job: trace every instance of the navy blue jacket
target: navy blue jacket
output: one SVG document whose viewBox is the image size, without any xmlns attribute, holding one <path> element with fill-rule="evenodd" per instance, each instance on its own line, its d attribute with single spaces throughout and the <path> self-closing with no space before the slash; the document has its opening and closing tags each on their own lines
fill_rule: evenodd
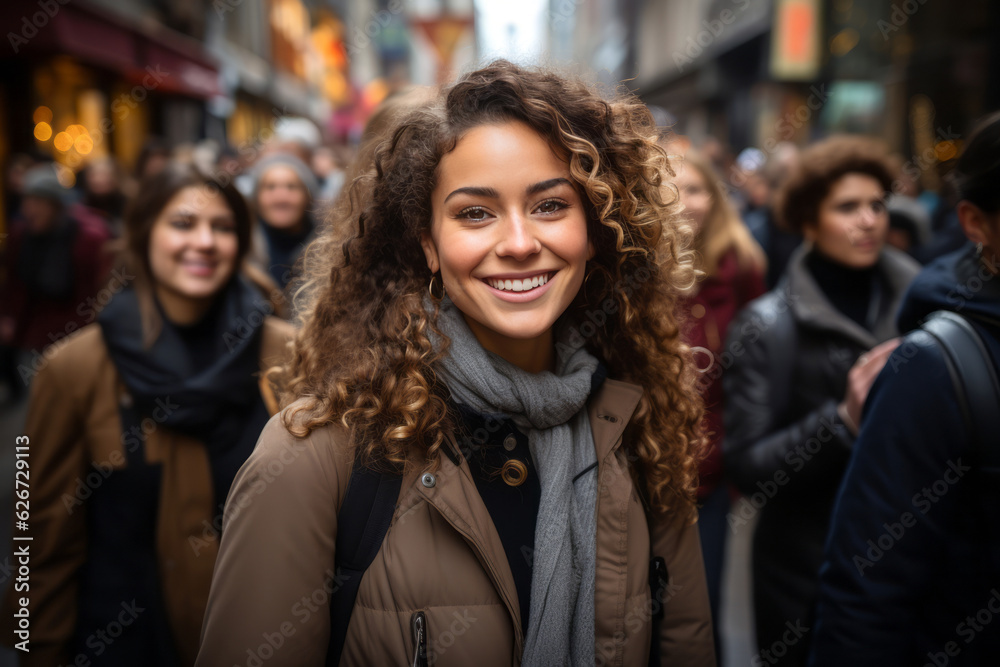
<svg viewBox="0 0 1000 667">
<path fill-rule="evenodd" d="M 869 393 L 861 430 L 836 503 L 821 574 L 821 590 L 813 631 L 811 665 L 936 665 L 1000 665 L 1000 568 L 988 558 L 986 547 L 1000 524 L 1000 507 L 991 516 L 982 510 L 970 439 L 942 350 L 926 332 L 912 331 L 888 361 Z M 912 284 L 898 316 L 899 331 L 911 331 L 932 311 L 946 310 L 1000 320 L 1000 276 L 989 275 L 968 246 L 931 263 Z M 973 322 L 989 348 L 994 368 L 1000 358 L 1000 327 Z M 992 434 L 995 446 L 1000 446 L 1000 434 Z"/>
</svg>

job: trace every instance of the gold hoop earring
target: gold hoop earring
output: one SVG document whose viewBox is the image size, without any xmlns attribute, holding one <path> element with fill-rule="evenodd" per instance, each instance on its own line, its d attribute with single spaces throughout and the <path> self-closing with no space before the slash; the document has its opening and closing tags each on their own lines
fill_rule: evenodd
<svg viewBox="0 0 1000 667">
<path fill-rule="evenodd" d="M 433 288 L 437 276 L 432 274 L 428 288 L 428 292 L 430 296 L 433 300 L 439 301 L 443 299 L 445 295 L 443 284 L 443 279 L 442 281 L 441 292 L 441 296 L 436 296 L 433 292 Z"/>
</svg>

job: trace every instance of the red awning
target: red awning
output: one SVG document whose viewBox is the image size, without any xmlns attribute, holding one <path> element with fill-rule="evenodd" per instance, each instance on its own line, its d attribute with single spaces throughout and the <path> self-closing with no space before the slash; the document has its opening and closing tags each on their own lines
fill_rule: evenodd
<svg viewBox="0 0 1000 667">
<path fill-rule="evenodd" d="M 218 70 L 213 60 L 196 40 L 167 29 L 148 30 L 128 24 L 124 19 L 105 10 L 81 3 L 63 5 L 55 4 L 58 9 L 52 17 L 39 10 L 37 17 L 17 10 L 19 2 L 0 7 L 0 23 L 13 27 L 13 34 L 25 36 L 23 41 L 17 40 L 16 58 L 26 54 L 68 54 L 87 64 L 119 72 L 130 82 L 150 86 L 160 91 L 205 99 L 219 94 Z"/>
<path fill-rule="evenodd" d="M 205 99 L 220 94 L 217 69 L 212 65 L 197 61 L 186 55 L 177 52 L 161 44 L 147 43 L 140 51 L 139 61 L 143 66 L 130 74 L 130 78 L 136 83 L 147 85 L 150 80 L 155 80 L 156 90 L 177 93 Z"/>
</svg>

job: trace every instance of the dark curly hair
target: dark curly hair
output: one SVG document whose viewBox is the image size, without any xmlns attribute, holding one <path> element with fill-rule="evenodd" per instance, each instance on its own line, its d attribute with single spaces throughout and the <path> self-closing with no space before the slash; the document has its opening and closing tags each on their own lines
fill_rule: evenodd
<svg viewBox="0 0 1000 667">
<path fill-rule="evenodd" d="M 775 213 L 779 224 L 788 230 L 801 231 L 803 227 L 817 222 L 820 204 L 829 194 L 835 182 L 847 174 L 856 173 L 870 176 L 877 180 L 886 192 L 890 192 L 895 173 L 884 146 L 874 139 L 862 136 L 838 135 L 817 143 L 803 151 L 798 169 L 791 173 L 786 182 L 780 187 L 776 196 Z"/>
<path fill-rule="evenodd" d="M 548 140 L 566 159 L 587 211 L 588 235 L 596 249 L 581 289 L 567 313 L 583 323 L 587 309 L 611 312 L 601 323 L 581 324 L 589 350 L 605 362 L 610 376 L 642 385 L 645 391 L 624 446 L 657 509 L 692 510 L 702 436 L 699 425 L 702 413 L 688 348 L 682 343 L 674 313 L 678 295 L 695 281 L 689 230 L 678 224 L 678 199 L 663 200 L 659 189 L 665 173 L 672 173 L 662 150 L 656 145 L 657 131 L 647 107 L 627 93 L 607 102 L 587 84 L 546 70 L 526 69 L 501 60 L 463 77 L 432 102 L 402 117 L 375 152 L 373 168 L 353 182 L 346 214 L 306 250 L 305 265 L 309 277 L 297 295 L 303 322 L 286 382 L 284 424 L 299 437 L 323 425 L 336 421 L 348 429 L 360 455 L 374 463 L 435 465 L 446 434 L 459 423 L 449 408 L 449 393 L 435 369 L 446 348 L 434 348 L 429 333 L 444 337 L 423 304 L 431 275 L 419 240 L 431 222 L 431 198 L 439 162 L 470 128 L 519 120 Z"/>
</svg>

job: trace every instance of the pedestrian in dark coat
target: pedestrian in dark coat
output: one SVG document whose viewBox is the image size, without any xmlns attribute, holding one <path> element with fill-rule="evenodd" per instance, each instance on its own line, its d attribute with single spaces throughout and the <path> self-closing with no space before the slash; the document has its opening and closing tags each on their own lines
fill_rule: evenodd
<svg viewBox="0 0 1000 667">
<path fill-rule="evenodd" d="M 822 572 L 811 665 L 1000 665 L 1000 530 L 996 499 L 997 477 L 978 466 L 988 448 L 1000 448 L 1000 432 L 972 432 L 961 407 L 975 400 L 996 403 L 996 396 L 959 396 L 952 371 L 940 344 L 923 329 L 912 331 L 892 356 L 870 392 L 863 425 L 836 504 Z M 1000 160 L 1000 113 L 988 118 L 970 138 L 952 176 L 962 198 L 956 211 L 971 245 L 936 260 L 923 271 L 911 287 L 898 317 L 901 332 L 914 329 L 933 311 L 948 310 L 966 317 L 986 346 L 983 362 L 1000 374 Z"/>
<path fill-rule="evenodd" d="M 885 245 L 889 222 L 884 200 L 893 179 L 883 154 L 866 140 L 837 136 L 804 152 L 801 166 L 779 195 L 780 211 L 789 225 L 801 228 L 808 242 L 793 255 L 784 278 L 775 289 L 749 306 L 731 326 L 727 349 L 732 366 L 724 376 L 726 402 L 724 454 L 727 472 L 746 497 L 734 504 L 729 523 L 734 532 L 759 513 L 753 548 L 753 585 L 757 640 L 761 651 L 781 651 L 783 664 L 804 664 L 809 636 L 800 629 L 808 626 L 815 599 L 819 567 L 833 500 L 850 453 L 865 394 L 893 344 L 879 345 L 896 337 L 895 314 L 902 295 L 919 268 L 913 260 Z"/>
<path fill-rule="evenodd" d="M 72 202 L 72 193 L 60 183 L 52 165 L 43 165 L 30 170 L 25 177 L 25 188 L 20 215 L 14 220 L 0 260 L 0 342 L 32 355 L 29 363 L 21 364 L 19 377 L 24 387 L 35 374 L 34 369 L 45 348 L 94 321 L 94 299 L 107 280 L 112 258 L 106 248 L 110 235 L 107 226 L 91 209 Z"/>
</svg>

